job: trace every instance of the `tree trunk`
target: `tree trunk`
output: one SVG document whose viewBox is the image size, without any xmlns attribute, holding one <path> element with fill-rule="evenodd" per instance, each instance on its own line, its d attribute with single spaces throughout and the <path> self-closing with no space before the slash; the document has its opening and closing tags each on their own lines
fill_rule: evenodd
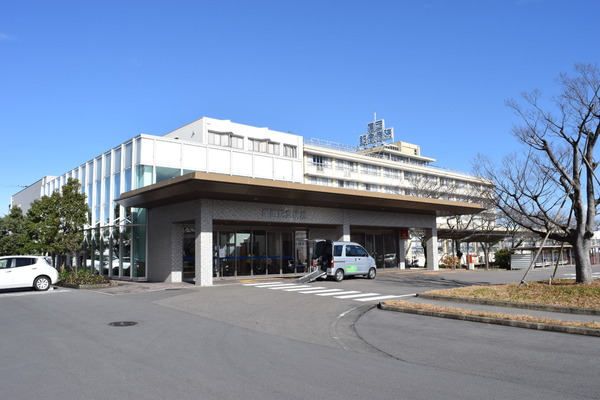
<svg viewBox="0 0 600 400">
<path fill-rule="evenodd" d="M 588 284 L 593 282 L 593 278 L 591 264 L 590 253 L 591 239 L 584 236 L 580 238 L 576 238 L 573 244 L 573 249 L 575 262 L 576 276 L 576 282 L 581 283 Z"/>
</svg>

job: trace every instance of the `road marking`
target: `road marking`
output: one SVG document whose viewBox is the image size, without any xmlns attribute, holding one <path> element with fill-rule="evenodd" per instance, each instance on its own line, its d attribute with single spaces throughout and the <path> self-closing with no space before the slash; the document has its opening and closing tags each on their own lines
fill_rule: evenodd
<svg viewBox="0 0 600 400">
<path fill-rule="evenodd" d="M 361 293 L 360 291 L 352 290 L 346 290 L 337 288 L 333 289 L 325 287 L 306 285 L 302 285 L 278 282 L 271 282 L 269 283 L 258 283 L 242 284 L 245 286 L 290 292 L 297 292 L 303 294 L 313 294 L 317 296 L 327 297 L 327 296 L 339 299 L 349 299 L 362 302 L 373 301 L 406 297 L 413 297 L 417 294 L 393 295 L 384 295 L 377 293 Z"/>
<path fill-rule="evenodd" d="M 253 286 L 269 284 L 278 284 L 283 282 L 269 282 L 267 283 L 263 282 L 259 282 L 257 283 L 244 283 L 241 285 L 246 286 Z"/>
<path fill-rule="evenodd" d="M 343 292 L 326 293 L 322 293 L 316 294 L 318 296 L 325 296 L 342 295 L 348 294 L 361 293 L 358 291 L 347 291 Z"/>
<path fill-rule="evenodd" d="M 328 289 L 316 290 L 312 289 L 314 290 L 305 291 L 301 291 L 298 293 L 307 294 L 313 294 L 331 292 L 339 292 L 343 290 L 341 289 Z"/>
<path fill-rule="evenodd" d="M 377 293 L 363 293 L 359 294 L 356 294 L 340 296 L 336 296 L 335 298 L 344 299 L 352 299 L 360 297 L 374 296 L 378 296 L 381 294 Z"/>
<path fill-rule="evenodd" d="M 292 287 L 296 287 L 298 285 L 294 284 L 283 284 L 279 285 L 266 287 L 267 289 L 274 290 L 280 290 Z"/>
<path fill-rule="evenodd" d="M 358 301 L 362 301 L 360 302 L 369 301 L 376 301 L 388 299 L 397 298 L 401 297 L 402 296 L 392 295 L 383 295 L 381 296 L 372 297 L 364 298 L 358 298 L 354 300 Z"/>
<path fill-rule="evenodd" d="M 264 287 L 275 286 L 280 285 L 285 283 L 281 282 L 262 282 L 260 283 L 256 283 L 242 284 L 245 286 Z"/>
<path fill-rule="evenodd" d="M 324 289 L 327 287 L 315 287 L 308 285 L 301 285 L 303 286 L 298 286 L 294 288 L 287 288 L 282 290 L 287 291 L 296 291 L 307 290 L 310 288 L 315 290 L 320 289 Z"/>
<path fill-rule="evenodd" d="M 50 290 L 39 292 L 41 291 L 21 292 L 14 292 L 0 293 L 0 297 L 19 297 L 23 296 L 40 295 L 55 293 L 66 293 L 72 291 L 68 289 L 60 289 L 53 288 L 55 289 L 48 289 Z"/>
</svg>

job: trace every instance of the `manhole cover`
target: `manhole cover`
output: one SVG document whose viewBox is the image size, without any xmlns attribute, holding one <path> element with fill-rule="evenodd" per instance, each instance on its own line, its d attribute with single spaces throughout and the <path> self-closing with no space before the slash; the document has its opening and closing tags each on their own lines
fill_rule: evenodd
<svg viewBox="0 0 600 400">
<path fill-rule="evenodd" d="M 112 322 L 108 324 L 111 326 L 119 327 L 132 326 L 137 324 L 137 322 L 131 321 L 130 321 L 119 321 L 115 322 Z"/>
</svg>

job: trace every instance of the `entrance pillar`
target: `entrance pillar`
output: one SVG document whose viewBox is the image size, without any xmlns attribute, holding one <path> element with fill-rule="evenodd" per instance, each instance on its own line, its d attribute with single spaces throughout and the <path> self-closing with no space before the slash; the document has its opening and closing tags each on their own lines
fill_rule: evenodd
<svg viewBox="0 0 600 400">
<path fill-rule="evenodd" d="M 397 244 L 398 242 L 397 250 L 398 258 L 397 256 L 398 263 L 397 267 L 401 269 L 405 269 L 406 267 L 406 239 L 403 239 L 401 234 L 400 231 L 397 231 Z"/>
<path fill-rule="evenodd" d="M 210 205 L 203 199 L 200 214 L 196 219 L 195 224 L 195 252 L 196 256 L 195 261 L 195 284 L 202 286 L 212 286 L 213 282 L 213 239 L 212 214 L 209 209 Z"/>
<path fill-rule="evenodd" d="M 183 282 L 183 248 L 182 244 L 184 235 L 183 234 L 183 228 L 181 224 L 176 223 L 171 225 L 171 267 L 170 282 Z"/>
<path fill-rule="evenodd" d="M 425 229 L 425 237 L 426 241 L 427 253 L 427 270 L 439 270 L 438 259 L 437 233 L 437 228 L 435 226 L 429 229 Z"/>
<path fill-rule="evenodd" d="M 351 236 L 349 220 L 347 211 L 344 211 L 343 218 L 342 232 L 342 236 L 341 241 L 351 241 Z"/>
</svg>

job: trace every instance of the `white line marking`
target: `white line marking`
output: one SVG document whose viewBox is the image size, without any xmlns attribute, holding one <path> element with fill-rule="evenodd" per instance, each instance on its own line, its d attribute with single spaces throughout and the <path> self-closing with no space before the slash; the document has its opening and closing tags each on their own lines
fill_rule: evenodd
<svg viewBox="0 0 600 400">
<path fill-rule="evenodd" d="M 341 289 L 326 289 L 322 290 L 317 290 L 301 291 L 298 293 L 307 294 L 325 293 L 327 292 L 339 292 L 343 290 Z"/>
<path fill-rule="evenodd" d="M 357 294 L 341 296 L 336 296 L 335 298 L 345 299 L 352 298 L 362 297 L 373 296 L 378 296 L 381 294 L 375 293 L 363 293 L 361 294 Z"/>
<path fill-rule="evenodd" d="M 392 295 L 385 295 L 381 296 L 365 298 L 358 298 L 353 300 L 360 301 L 372 301 L 388 299 L 397 298 L 401 297 L 402 296 Z"/>
<path fill-rule="evenodd" d="M 325 296 L 342 295 L 348 294 L 361 293 L 358 291 L 347 291 L 345 292 L 339 292 L 329 293 L 325 293 L 315 294 L 318 296 Z"/>
<path fill-rule="evenodd" d="M 266 284 L 254 286 L 254 287 L 261 288 L 267 288 L 276 287 L 287 286 L 285 287 L 292 285 L 292 286 L 295 284 L 289 284 L 279 283 L 277 284 Z"/>
<path fill-rule="evenodd" d="M 296 291 L 307 290 L 310 288 L 314 290 L 320 289 L 324 289 L 326 287 L 313 287 L 309 285 L 301 285 L 303 286 L 298 286 L 294 288 L 287 288 L 282 290 L 287 291 Z"/>
<path fill-rule="evenodd" d="M 297 285 L 295 284 L 284 284 L 280 285 L 267 287 L 265 288 L 272 290 L 280 290 L 292 287 L 297 287 Z"/>
<path fill-rule="evenodd" d="M 258 283 L 246 283 L 241 285 L 246 286 L 250 286 L 269 285 L 274 285 L 283 283 L 281 282 L 272 282 L 264 283 L 266 282 L 262 282 Z"/>
<path fill-rule="evenodd" d="M 8 292 L 4 293 L 0 292 L 0 297 L 19 297 L 23 296 L 40 295 L 55 293 L 66 293 L 72 291 L 68 289 L 50 289 L 47 291 L 41 292 L 37 291 L 25 292 Z"/>
</svg>

